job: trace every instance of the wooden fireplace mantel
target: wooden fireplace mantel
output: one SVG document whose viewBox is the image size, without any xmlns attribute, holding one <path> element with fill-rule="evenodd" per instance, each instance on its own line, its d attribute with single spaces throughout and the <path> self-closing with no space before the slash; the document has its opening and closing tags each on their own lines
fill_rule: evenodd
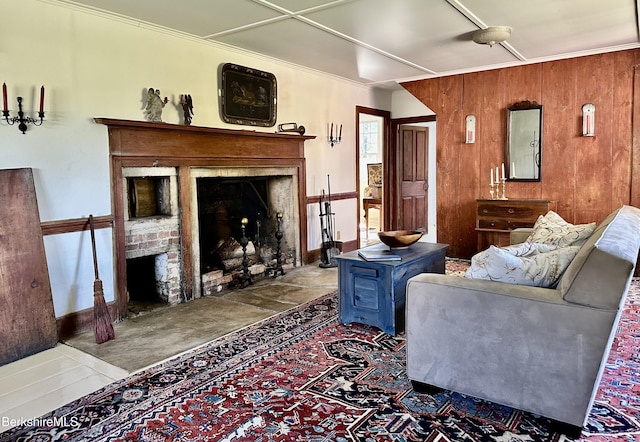
<svg viewBox="0 0 640 442">
<path fill-rule="evenodd" d="M 177 169 L 179 191 L 180 213 L 181 246 L 184 280 L 184 299 L 193 299 L 194 275 L 192 254 L 193 246 L 192 235 L 193 231 L 192 218 L 190 169 L 194 167 L 280 167 L 295 168 L 297 176 L 300 229 L 300 255 L 303 263 L 308 263 L 309 254 L 307 248 L 306 170 L 304 151 L 304 142 L 316 136 L 213 128 L 141 121 L 123 120 L 97 117 L 93 120 L 108 127 L 115 248 L 117 318 L 127 317 L 127 301 L 125 226 L 125 206 L 123 196 L 123 167 L 173 167 Z"/>
<path fill-rule="evenodd" d="M 260 132 L 252 130 L 237 130 L 139 121 L 102 118 L 94 118 L 95 122 L 109 126 L 110 154 L 121 156 L 131 155 L 144 156 L 209 156 L 213 153 L 220 157 L 231 158 L 304 158 L 304 141 L 317 138 L 313 136 L 281 133 Z"/>
</svg>

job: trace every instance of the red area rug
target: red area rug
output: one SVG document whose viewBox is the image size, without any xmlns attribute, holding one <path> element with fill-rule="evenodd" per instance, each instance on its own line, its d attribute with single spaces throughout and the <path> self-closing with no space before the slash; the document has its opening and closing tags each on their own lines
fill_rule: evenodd
<svg viewBox="0 0 640 442">
<path fill-rule="evenodd" d="M 556 441 L 571 440 L 553 430 L 547 419 L 495 404 L 447 391 L 432 395 L 413 392 L 405 373 L 404 336 L 391 337 L 372 327 L 359 325 L 345 326 L 337 323 L 337 296 L 333 294 L 216 340 L 200 348 L 111 385 L 55 411 L 30 427 L 19 427 L 0 434 L 0 441 L 311 441 Z M 623 441 L 640 440 L 639 367 L 640 280 L 634 280 L 592 414 L 581 441 Z"/>
</svg>

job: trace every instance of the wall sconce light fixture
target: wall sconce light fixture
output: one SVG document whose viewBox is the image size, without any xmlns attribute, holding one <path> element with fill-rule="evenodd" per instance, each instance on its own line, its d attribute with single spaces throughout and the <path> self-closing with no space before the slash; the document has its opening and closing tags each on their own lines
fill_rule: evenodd
<svg viewBox="0 0 640 442">
<path fill-rule="evenodd" d="M 476 127 L 476 119 L 475 115 L 467 115 L 466 120 L 466 130 L 465 143 L 470 144 L 475 143 Z"/>
<path fill-rule="evenodd" d="M 595 135 L 594 126 L 595 128 L 595 107 L 592 103 L 587 103 L 582 106 L 583 119 L 582 135 L 592 137 Z"/>
<path fill-rule="evenodd" d="M 3 108 L 2 113 L 3 117 L 9 125 L 13 125 L 18 122 L 18 129 L 25 135 L 27 128 L 27 124 L 33 124 L 36 126 L 42 125 L 44 118 L 44 86 L 41 87 L 40 94 L 40 105 L 38 114 L 39 120 L 36 119 L 29 116 L 25 116 L 22 107 L 23 97 L 17 97 L 18 107 L 18 116 L 10 117 L 10 113 L 8 107 L 8 99 L 6 83 L 3 83 L 2 89 L 3 99 Z"/>
<path fill-rule="evenodd" d="M 342 124 L 340 124 L 339 129 L 337 123 L 336 126 L 336 135 L 334 139 L 334 127 L 333 129 L 334 124 L 332 123 L 331 122 L 330 130 L 330 134 L 328 140 L 332 148 L 335 144 L 339 144 L 341 141 L 342 128 Z"/>
</svg>

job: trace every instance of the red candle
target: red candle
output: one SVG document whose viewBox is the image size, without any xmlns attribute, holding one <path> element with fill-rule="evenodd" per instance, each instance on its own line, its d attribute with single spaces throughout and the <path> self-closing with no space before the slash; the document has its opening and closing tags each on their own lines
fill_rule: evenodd
<svg viewBox="0 0 640 442">
<path fill-rule="evenodd" d="M 3 83 L 2 89 L 3 97 L 3 109 L 4 111 L 8 111 L 7 94 L 7 90 L 6 83 Z"/>
<path fill-rule="evenodd" d="M 333 139 L 333 123 L 331 123 L 330 136 L 331 139 Z"/>
<path fill-rule="evenodd" d="M 43 110 L 44 100 L 45 89 L 44 91 L 44 87 L 42 84 L 41 88 L 40 97 L 40 108 L 39 110 L 42 114 Z"/>
</svg>

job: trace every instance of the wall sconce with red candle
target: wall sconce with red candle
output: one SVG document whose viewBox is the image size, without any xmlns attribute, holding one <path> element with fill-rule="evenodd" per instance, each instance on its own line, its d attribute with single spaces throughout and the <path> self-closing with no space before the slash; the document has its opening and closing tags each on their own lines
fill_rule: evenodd
<svg viewBox="0 0 640 442">
<path fill-rule="evenodd" d="M 337 123 L 336 126 L 336 135 L 334 138 L 334 125 L 335 124 L 331 123 L 330 130 L 330 134 L 328 138 L 329 143 L 333 148 L 335 144 L 339 144 L 341 141 L 342 128 L 342 124 L 340 124 L 339 129 Z"/>
<path fill-rule="evenodd" d="M 582 135 L 592 137 L 595 135 L 595 106 L 591 103 L 587 103 L 582 106 L 583 118 L 583 131 Z"/>
<path fill-rule="evenodd" d="M 32 124 L 36 126 L 42 125 L 45 116 L 44 109 L 44 99 L 45 91 L 44 86 L 41 86 L 40 95 L 40 103 L 38 115 L 39 120 L 29 116 L 25 116 L 22 107 L 23 97 L 17 97 L 18 107 L 18 115 L 10 118 L 10 112 L 8 108 L 8 97 L 6 83 L 3 83 L 2 89 L 3 101 L 3 109 L 2 111 L 3 117 L 9 125 L 14 125 L 16 122 L 20 131 L 25 134 L 28 127 L 27 124 Z"/>
<path fill-rule="evenodd" d="M 465 123 L 465 144 L 471 144 L 475 143 L 476 133 L 476 119 L 475 115 L 471 114 L 466 116 Z"/>
</svg>

